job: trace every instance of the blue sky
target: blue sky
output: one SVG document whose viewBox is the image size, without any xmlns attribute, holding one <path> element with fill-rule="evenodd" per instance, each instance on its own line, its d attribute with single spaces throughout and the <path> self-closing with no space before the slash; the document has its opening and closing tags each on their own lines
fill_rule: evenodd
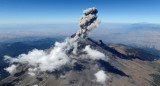
<svg viewBox="0 0 160 86">
<path fill-rule="evenodd" d="M 55 23 L 64 23 L 77 22 L 78 24 L 78 20 L 82 14 L 82 11 L 90 7 L 96 7 L 99 11 L 98 15 L 102 22 L 115 23 L 137 23 L 141 22 L 154 23 L 159 23 L 160 25 L 160 0 L 0 0 L 0 24 L 37 24 L 44 23 L 42 24 Z"/>
</svg>

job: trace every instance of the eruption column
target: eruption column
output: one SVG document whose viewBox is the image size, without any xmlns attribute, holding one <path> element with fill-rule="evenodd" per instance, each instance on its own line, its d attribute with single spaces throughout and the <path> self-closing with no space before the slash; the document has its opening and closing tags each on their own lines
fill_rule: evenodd
<svg viewBox="0 0 160 86">
<path fill-rule="evenodd" d="M 98 24 L 102 21 L 98 20 L 97 19 L 97 15 L 95 15 L 99 12 L 98 11 L 94 6 L 93 8 L 89 8 L 83 11 L 83 13 L 86 15 L 82 15 L 80 19 L 79 18 L 79 22 L 80 30 L 75 34 L 79 36 L 81 35 L 86 36 L 88 32 L 92 30 L 93 28 L 98 27 Z"/>
</svg>

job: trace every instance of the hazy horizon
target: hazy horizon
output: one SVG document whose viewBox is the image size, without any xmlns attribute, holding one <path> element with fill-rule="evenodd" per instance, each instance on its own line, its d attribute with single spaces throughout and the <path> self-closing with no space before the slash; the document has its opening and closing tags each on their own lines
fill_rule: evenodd
<svg viewBox="0 0 160 86">
<path fill-rule="evenodd" d="M 97 40 L 102 39 L 106 43 L 111 43 L 132 44 L 137 44 L 141 46 L 145 45 L 150 46 L 154 46 L 160 48 L 159 46 L 157 46 L 160 42 L 159 36 L 160 32 L 160 16 L 159 18 L 160 13 L 158 10 L 160 9 L 159 0 L 133 0 L 131 1 L 125 0 L 75 0 L 77 1 L 71 0 L 47 0 L 49 1 L 41 0 L 0 0 L 0 11 L 1 9 L 0 18 L 0 42 L 16 38 L 31 37 L 52 37 L 69 36 L 73 34 L 79 30 L 78 19 L 83 15 L 82 11 L 88 8 L 95 7 L 99 10 L 97 16 L 102 22 L 98 28 L 94 29 L 89 37 Z"/>
<path fill-rule="evenodd" d="M 102 40 L 106 43 L 114 43 L 130 45 L 134 45 L 138 46 L 145 47 L 160 49 L 159 42 L 160 44 L 160 37 L 159 39 L 160 30 L 160 26 L 159 24 L 141 23 L 103 23 L 99 25 L 99 27 L 94 29 L 89 36 L 90 37 L 96 40 Z M 6 29 L 0 29 L 0 42 L 3 42 L 7 40 L 11 40 L 16 38 L 33 37 L 45 38 L 50 37 L 54 38 L 59 37 L 65 37 L 70 36 L 79 30 L 79 28 L 78 23 L 66 23 L 60 24 L 60 23 L 58 24 L 34 24 L 30 25 L 30 24 L 10 26 L 2 27 Z"/>
</svg>

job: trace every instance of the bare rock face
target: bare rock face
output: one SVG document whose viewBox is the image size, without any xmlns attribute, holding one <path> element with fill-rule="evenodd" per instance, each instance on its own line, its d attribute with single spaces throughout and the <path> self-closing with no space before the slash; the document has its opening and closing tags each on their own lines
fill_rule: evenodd
<svg viewBox="0 0 160 86">
<path fill-rule="evenodd" d="M 132 58 L 123 53 L 122 53 L 118 51 L 112 47 L 108 47 L 108 46 L 99 41 L 98 42 L 93 40 L 89 38 L 83 38 L 77 42 L 81 45 L 78 48 L 79 50 L 83 49 L 85 46 L 89 45 L 93 48 L 103 53 L 109 58 L 107 61 L 99 59 L 97 60 L 85 59 L 76 59 L 75 63 L 74 61 L 73 63 L 74 65 L 67 64 L 60 68 L 52 72 L 39 72 L 34 76 L 32 76 L 28 74 L 28 70 L 29 66 L 26 64 L 24 64 L 18 67 L 17 71 L 14 75 L 10 75 L 10 76 L 0 81 L 0 86 L 159 86 L 160 84 L 158 81 L 159 79 L 160 68 L 158 67 L 160 66 L 159 61 L 147 61 L 136 58 Z M 107 75 L 109 78 L 103 83 L 101 83 L 97 82 L 95 74 L 96 73 L 100 70 L 103 70 Z M 71 57 L 74 56 L 70 53 L 67 55 Z M 79 52 L 78 56 L 82 56 L 80 51 Z"/>
<path fill-rule="evenodd" d="M 104 44 L 102 40 L 99 40 L 98 43 L 99 44 L 101 45 Z"/>
</svg>

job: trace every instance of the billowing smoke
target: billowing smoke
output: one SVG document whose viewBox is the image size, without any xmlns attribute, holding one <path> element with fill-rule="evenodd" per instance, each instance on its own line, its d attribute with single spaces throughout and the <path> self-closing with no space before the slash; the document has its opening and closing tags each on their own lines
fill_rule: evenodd
<svg viewBox="0 0 160 86">
<path fill-rule="evenodd" d="M 105 85 L 105 83 L 109 78 L 109 76 L 105 74 L 106 73 L 102 70 L 98 71 L 96 74 L 95 72 L 96 81 L 104 85 Z"/>
<path fill-rule="evenodd" d="M 95 7 L 91 8 L 90 8 L 83 11 L 83 13 L 86 15 L 82 15 L 80 19 L 79 18 L 79 22 L 80 30 L 75 34 L 77 35 L 81 36 L 79 35 L 85 36 L 89 33 L 88 32 L 92 30 L 93 28 L 98 27 L 98 26 L 101 21 L 99 20 L 97 20 L 97 15 L 95 15 L 99 12 L 98 11 Z"/>
</svg>

